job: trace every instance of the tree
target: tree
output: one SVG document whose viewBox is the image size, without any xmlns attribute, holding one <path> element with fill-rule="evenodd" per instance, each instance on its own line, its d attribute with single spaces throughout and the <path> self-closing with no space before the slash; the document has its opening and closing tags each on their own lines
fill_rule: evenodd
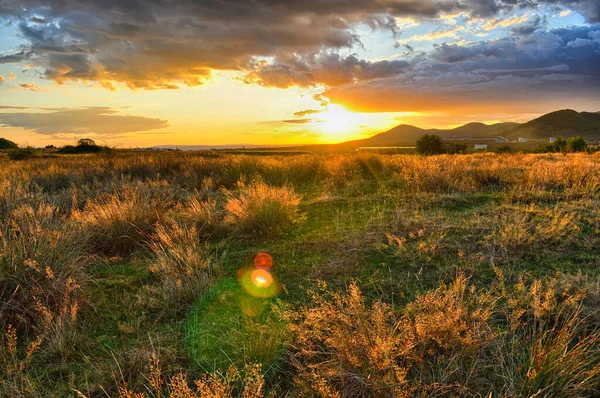
<svg viewBox="0 0 600 398">
<path fill-rule="evenodd" d="M 508 154 L 512 153 L 512 148 L 508 145 L 506 144 L 501 146 L 496 149 L 496 153 L 503 154 L 508 153 Z"/>
<path fill-rule="evenodd" d="M 97 146 L 95 142 L 91 139 L 87 138 L 83 138 L 78 141 L 78 145 L 81 146 Z"/>
<path fill-rule="evenodd" d="M 3 149 L 14 149 L 18 148 L 18 145 L 15 143 L 9 140 L 4 138 L 0 138 L 0 150 Z"/>
<path fill-rule="evenodd" d="M 579 136 L 577 136 L 568 141 L 567 146 L 567 150 L 570 152 L 583 152 L 587 149 L 587 144 L 583 138 Z"/>
<path fill-rule="evenodd" d="M 432 134 L 425 134 L 418 139 L 416 143 L 416 149 L 417 153 L 426 155 L 430 155 L 441 154 L 445 152 L 444 144 L 442 140 L 439 136 Z"/>
<path fill-rule="evenodd" d="M 552 151 L 557 153 L 562 152 L 566 149 L 567 145 L 567 142 L 563 139 L 560 137 L 558 137 L 552 145 Z"/>
<path fill-rule="evenodd" d="M 451 154 L 462 154 L 466 153 L 467 147 L 465 144 L 447 143 L 444 146 L 444 153 Z"/>
</svg>

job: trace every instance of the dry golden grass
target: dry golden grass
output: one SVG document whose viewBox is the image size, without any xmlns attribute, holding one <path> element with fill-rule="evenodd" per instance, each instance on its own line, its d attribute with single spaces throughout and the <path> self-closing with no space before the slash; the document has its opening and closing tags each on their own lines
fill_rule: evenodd
<svg viewBox="0 0 600 398">
<path fill-rule="evenodd" d="M 234 397 L 285 396 L 380 397 L 395 396 L 536 397 L 581 397 L 597 395 L 600 388 L 600 281 L 593 265 L 600 240 L 600 157 L 593 154 L 390 156 L 372 154 L 267 156 L 179 153 L 130 153 L 117 151 L 111 155 L 29 159 L 16 163 L 0 157 L 0 396 L 22 397 L 82 395 L 136 397 Z M 293 343 L 287 354 L 290 363 L 265 378 L 262 370 L 249 363 L 245 370 L 202 375 L 190 365 L 179 335 L 188 306 L 223 276 L 233 276 L 259 250 L 272 250 L 283 287 L 282 297 L 289 302 Z M 303 293 L 319 277 L 329 278 L 329 286 L 345 286 L 353 276 L 357 280 L 344 292 L 329 288 Z M 161 367 L 155 357 L 146 365 L 155 345 L 170 358 Z M 293 234 L 285 234 L 301 221 L 308 222 Z M 263 341 L 252 341 L 250 347 L 262 347 Z"/>
<path fill-rule="evenodd" d="M 208 289 L 221 273 L 220 265 L 217 259 L 210 255 L 206 245 L 200 241 L 195 227 L 190 228 L 173 223 L 166 227 L 158 225 L 155 239 L 151 242 L 150 247 L 156 257 L 149 269 L 158 276 L 160 283 L 158 290 L 163 303 L 169 307 L 174 306 L 176 307 L 190 303 Z"/>
<path fill-rule="evenodd" d="M 438 289 L 419 296 L 400 313 L 381 303 L 368 304 L 355 284 L 350 285 L 347 293 L 331 293 L 324 289 L 312 294 L 312 304 L 291 315 L 295 319 L 292 362 L 297 369 L 296 384 L 305 393 L 333 397 L 436 396 L 440 395 L 479 396 L 478 391 L 489 391 L 492 396 L 528 396 L 574 397 L 591 396 L 600 384 L 600 324 L 584 314 L 584 298 L 597 293 L 596 288 L 587 284 L 576 287 L 569 278 L 550 279 L 546 281 L 519 282 L 513 289 L 507 289 L 500 273 L 497 283 L 491 290 L 477 289 L 460 275 L 451 286 L 441 285 Z"/>
<path fill-rule="evenodd" d="M 228 193 L 228 199 L 225 205 L 226 215 L 225 222 L 241 235 L 264 237 L 277 235 L 287 230 L 295 224 L 303 219 L 299 212 L 298 206 L 301 198 L 295 194 L 292 188 L 286 187 L 277 188 L 260 182 L 255 182 L 248 186 L 241 186 L 239 194 Z"/>
<path fill-rule="evenodd" d="M 232 367 L 224 374 L 204 374 L 190 385 L 185 374 L 181 373 L 167 379 L 161 374 L 160 362 L 154 354 L 150 359 L 150 368 L 149 373 L 146 377 L 148 384 L 144 392 L 137 392 L 129 389 L 126 383 L 121 384 L 118 389 L 118 398 L 144 398 L 148 397 L 157 398 L 231 398 L 235 397 L 246 398 L 261 398 L 265 397 L 264 382 L 260 365 L 247 364 L 241 373 Z"/>
</svg>

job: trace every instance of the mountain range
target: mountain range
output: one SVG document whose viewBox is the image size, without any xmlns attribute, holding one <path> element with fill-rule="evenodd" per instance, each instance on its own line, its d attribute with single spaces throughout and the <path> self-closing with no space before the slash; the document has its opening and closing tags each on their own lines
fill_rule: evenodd
<svg viewBox="0 0 600 398">
<path fill-rule="evenodd" d="M 393 146 L 401 144 L 412 144 L 421 136 L 425 134 L 434 134 L 444 138 L 466 138 L 481 139 L 501 136 L 511 140 L 516 140 L 521 137 L 531 140 L 546 140 L 551 137 L 559 137 L 566 138 L 580 136 L 589 141 L 600 141 L 600 112 L 580 112 L 567 109 L 549 113 L 523 124 L 510 122 L 487 125 L 483 123 L 469 123 L 453 129 L 424 129 L 409 125 L 403 124 L 369 138 L 347 142 L 341 145 L 366 146 Z"/>
</svg>

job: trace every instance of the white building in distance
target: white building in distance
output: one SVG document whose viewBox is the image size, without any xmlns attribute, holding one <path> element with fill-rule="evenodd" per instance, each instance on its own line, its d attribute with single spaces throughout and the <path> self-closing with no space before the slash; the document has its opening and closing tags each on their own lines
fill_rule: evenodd
<svg viewBox="0 0 600 398">
<path fill-rule="evenodd" d="M 488 147 L 488 145 L 486 144 L 475 144 L 474 147 L 475 150 L 486 150 Z"/>
<path fill-rule="evenodd" d="M 527 143 L 528 141 L 528 139 L 526 138 L 519 137 L 518 142 L 521 143 Z"/>
<path fill-rule="evenodd" d="M 555 143 L 556 141 L 556 137 L 550 137 L 549 139 L 549 143 Z"/>
</svg>

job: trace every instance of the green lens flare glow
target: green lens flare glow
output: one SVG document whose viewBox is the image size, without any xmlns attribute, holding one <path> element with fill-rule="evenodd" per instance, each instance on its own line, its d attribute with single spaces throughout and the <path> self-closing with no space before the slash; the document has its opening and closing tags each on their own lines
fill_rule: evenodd
<svg viewBox="0 0 600 398">
<path fill-rule="evenodd" d="M 274 297 L 279 294 L 281 290 L 281 286 L 274 276 L 265 270 L 257 269 L 253 267 L 247 267 L 238 271 L 237 277 L 240 285 L 246 293 L 253 297 L 265 299 Z"/>
</svg>

